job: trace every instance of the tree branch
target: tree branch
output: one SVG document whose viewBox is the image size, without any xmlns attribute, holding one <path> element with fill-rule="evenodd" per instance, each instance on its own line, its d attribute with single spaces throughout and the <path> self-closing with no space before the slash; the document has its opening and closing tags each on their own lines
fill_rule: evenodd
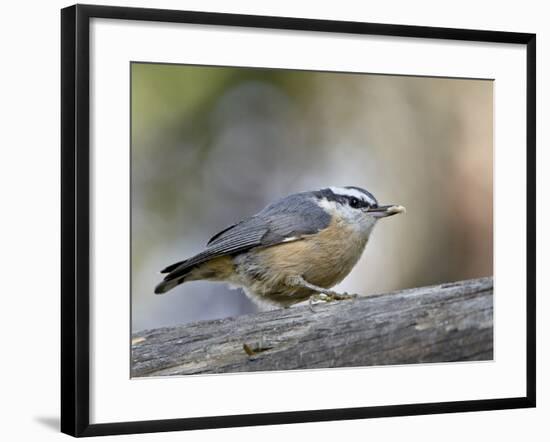
<svg viewBox="0 0 550 442">
<path fill-rule="evenodd" d="M 313 313 L 307 305 L 213 321 L 203 321 L 187 325 L 143 331 L 134 334 L 132 341 L 132 377 L 192 374 L 343 367 L 460 361 L 491 360 L 493 356 L 493 281 L 490 277 L 363 297 L 315 306 Z"/>
</svg>

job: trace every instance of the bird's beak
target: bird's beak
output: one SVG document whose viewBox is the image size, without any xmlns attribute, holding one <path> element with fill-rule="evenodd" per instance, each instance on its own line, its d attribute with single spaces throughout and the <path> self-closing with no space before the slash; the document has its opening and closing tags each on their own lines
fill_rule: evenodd
<svg viewBox="0 0 550 442">
<path fill-rule="evenodd" d="M 367 213 L 372 216 L 376 218 L 381 218 L 390 216 L 401 213 L 405 213 L 406 211 L 405 207 L 398 205 L 386 205 L 368 209 Z"/>
</svg>

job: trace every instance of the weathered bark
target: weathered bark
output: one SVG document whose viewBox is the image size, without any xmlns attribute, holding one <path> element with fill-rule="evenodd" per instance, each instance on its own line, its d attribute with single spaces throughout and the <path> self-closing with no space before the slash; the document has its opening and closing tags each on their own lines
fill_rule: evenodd
<svg viewBox="0 0 550 442">
<path fill-rule="evenodd" d="M 313 312 L 307 305 L 226 319 L 200 322 L 181 326 L 142 331 L 134 334 L 132 341 L 132 375 L 136 377 L 210 373 L 343 367 L 459 361 L 489 360 L 493 359 L 493 281 L 490 277 L 358 298 L 314 306 Z"/>
</svg>

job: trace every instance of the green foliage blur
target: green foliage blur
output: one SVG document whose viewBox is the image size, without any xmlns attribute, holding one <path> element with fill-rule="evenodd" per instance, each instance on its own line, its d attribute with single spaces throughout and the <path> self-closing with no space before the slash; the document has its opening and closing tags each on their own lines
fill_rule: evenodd
<svg viewBox="0 0 550 442">
<path fill-rule="evenodd" d="M 162 267 L 197 253 L 214 233 L 258 211 L 273 200 L 295 192 L 326 187 L 352 185 L 367 188 L 382 202 L 406 205 L 408 213 L 379 222 L 357 267 L 336 289 L 367 294 L 493 274 L 493 81 L 265 69 L 133 63 L 131 68 L 132 276 L 132 329 L 137 330 L 249 313 L 258 310 L 240 290 L 232 290 L 220 283 L 196 282 L 185 284 L 161 297 L 152 293 Z"/>
</svg>

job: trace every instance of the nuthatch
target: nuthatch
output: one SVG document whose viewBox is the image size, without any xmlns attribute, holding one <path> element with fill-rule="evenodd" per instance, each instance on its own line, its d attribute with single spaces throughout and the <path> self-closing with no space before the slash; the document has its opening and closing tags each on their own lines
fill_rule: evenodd
<svg viewBox="0 0 550 442">
<path fill-rule="evenodd" d="M 185 282 L 198 280 L 223 281 L 243 289 L 254 301 L 287 307 L 317 295 L 327 301 L 349 297 L 329 289 L 346 277 L 360 258 L 375 224 L 381 218 L 404 212 L 404 207 L 397 205 L 380 205 L 371 193 L 359 187 L 333 187 L 290 195 L 271 204 L 255 215 L 247 218 L 223 230 L 212 237 L 203 251 L 188 259 L 171 265 L 162 270 L 166 275 L 163 281 L 155 287 L 155 293 L 162 294 Z"/>
</svg>

